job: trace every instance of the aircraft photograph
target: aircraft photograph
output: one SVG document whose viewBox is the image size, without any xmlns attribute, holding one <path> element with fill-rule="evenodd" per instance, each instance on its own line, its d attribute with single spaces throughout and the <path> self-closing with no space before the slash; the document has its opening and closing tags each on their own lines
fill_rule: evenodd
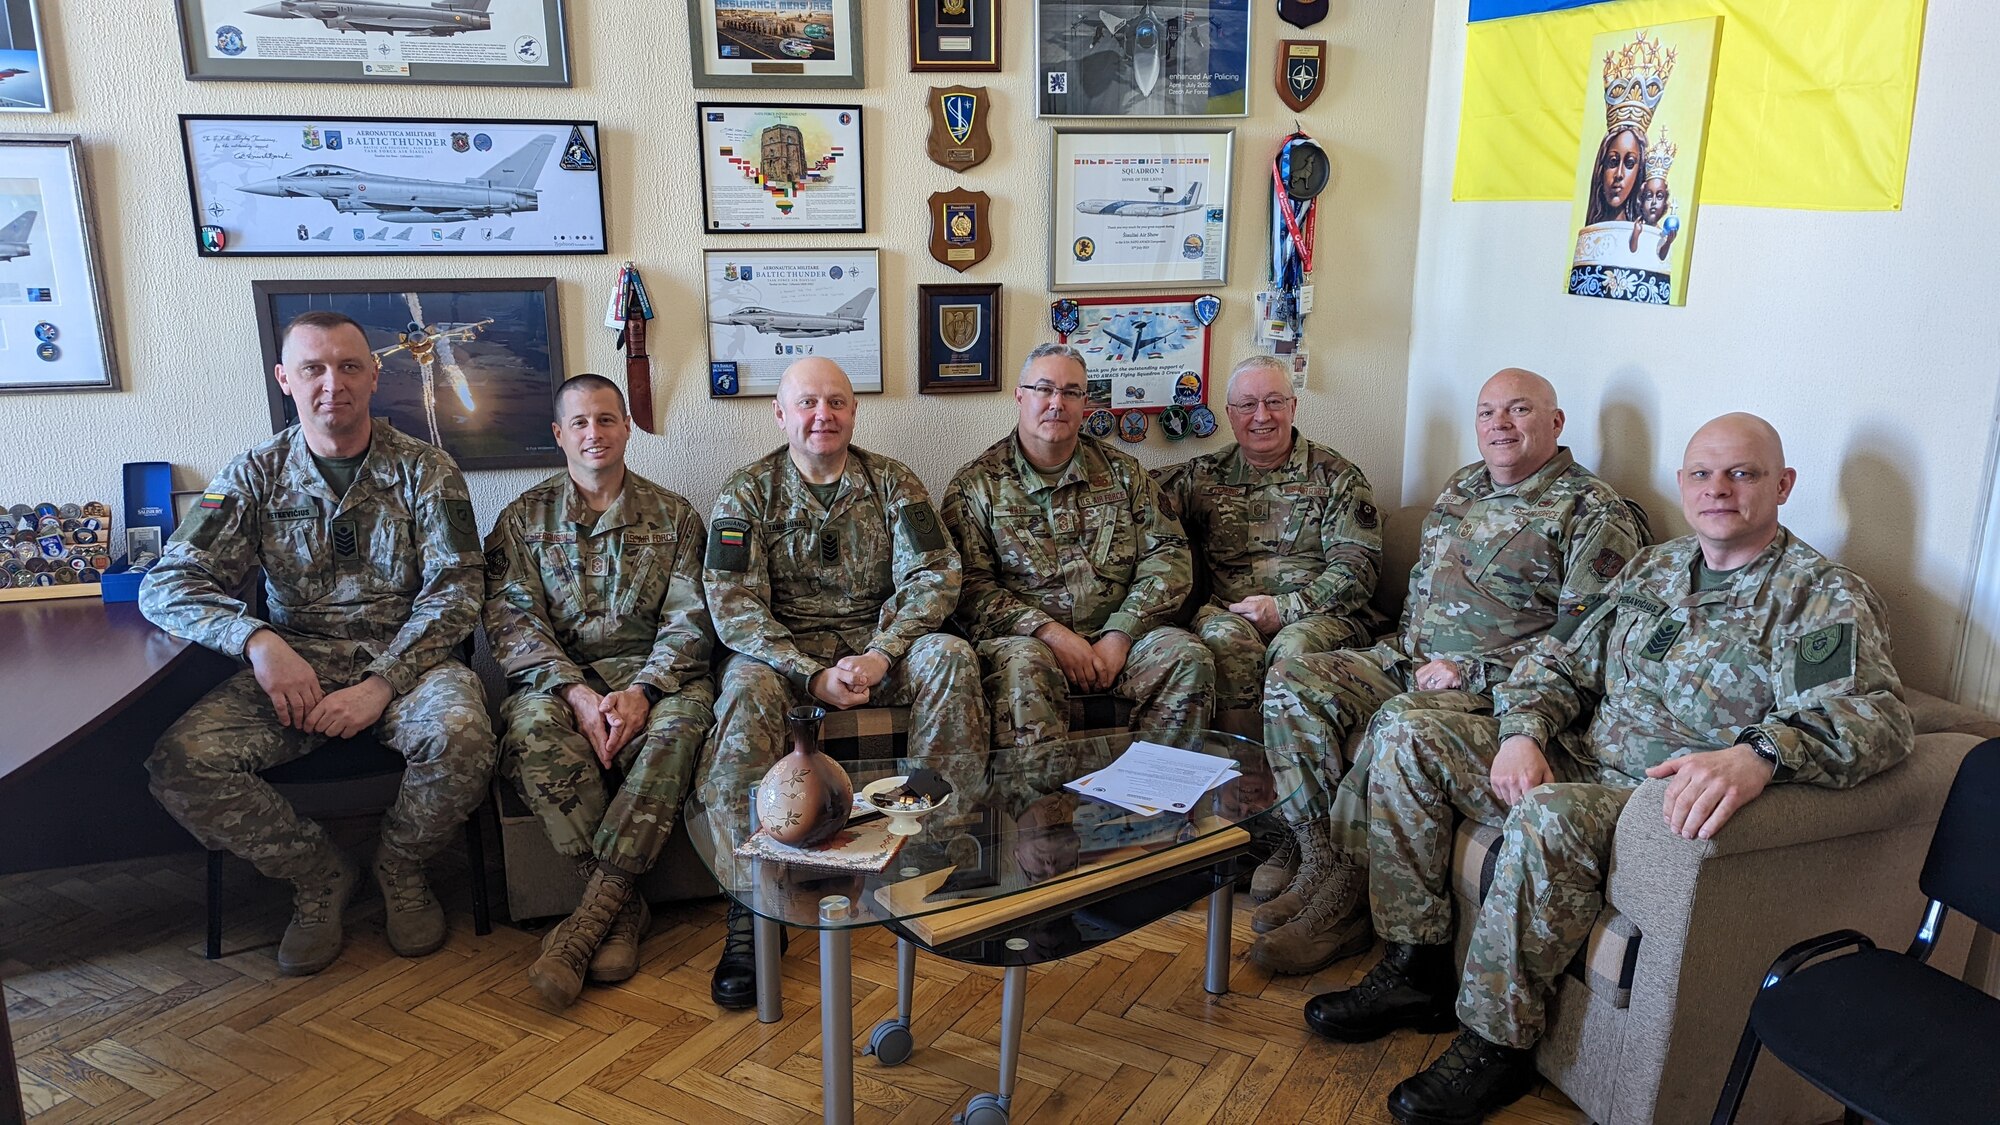
<svg viewBox="0 0 2000 1125">
<path fill-rule="evenodd" d="M 712 324 L 750 327 L 761 334 L 774 334 L 786 338 L 806 338 L 830 336 L 858 331 L 866 327 L 866 312 L 876 292 L 871 286 L 826 315 L 822 315 L 773 310 L 754 305 L 742 307 L 723 317 L 712 320 Z"/>
<path fill-rule="evenodd" d="M 1157 198 L 1150 200 L 1125 200 L 1089 199 L 1078 202 L 1075 209 L 1081 214 L 1120 215 L 1139 217 L 1163 217 L 1187 213 L 1200 207 L 1201 183 L 1197 180 L 1187 188 L 1177 200 L 1167 198 L 1174 190 L 1170 184 L 1146 189 Z"/>
<path fill-rule="evenodd" d="M 490 0 L 436 0 L 430 3 L 398 3 L 385 0 L 279 0 L 245 10 L 244 15 L 275 19 L 314 19 L 336 32 L 371 32 L 436 37 L 446 37 L 466 32 L 485 31 L 491 28 Z"/>
<path fill-rule="evenodd" d="M 36 211 L 30 210 L 23 213 L 0 228 L 0 262 L 8 262 L 31 254 L 29 237 L 38 215 Z"/>
<path fill-rule="evenodd" d="M 462 222 L 537 210 L 540 198 L 536 186 L 557 137 L 544 133 L 480 175 L 457 183 L 365 173 L 340 165 L 315 163 L 274 178 L 237 186 L 239 192 L 277 198 L 317 198 L 327 201 L 339 213 L 372 213 L 381 222 L 413 224 Z"/>
<path fill-rule="evenodd" d="M 1040 17 L 1040 65 L 1044 75 L 1040 112 L 1046 115 L 1241 115 L 1246 109 L 1245 87 L 1248 65 L 1248 13 L 1245 0 L 1162 0 L 1158 2 L 1102 4 L 1085 0 L 1062 0 L 1042 6 Z"/>
<path fill-rule="evenodd" d="M 399 352 L 407 352 L 418 363 L 421 373 L 421 402 L 429 429 L 428 439 L 434 444 L 443 444 L 437 416 L 437 382 L 441 376 L 448 381 L 464 413 L 453 417 L 454 422 L 463 425 L 477 409 L 469 382 L 452 349 L 453 341 L 468 342 L 476 339 L 479 331 L 492 325 L 492 317 L 472 322 L 425 324 L 419 293 L 405 293 L 405 297 L 413 320 L 398 335 L 398 343 L 373 351 L 378 360 L 385 360 Z"/>
<path fill-rule="evenodd" d="M 1124 358 L 1138 358 L 1142 353 L 1146 353 L 1156 345 L 1169 339 L 1177 329 L 1171 328 L 1153 335 L 1147 335 L 1148 320 L 1134 319 L 1130 323 L 1129 335 L 1120 335 L 1111 328 L 1104 328 L 1103 335 L 1124 346 Z M 1117 359 L 1121 357 L 1116 349 L 1110 349 L 1106 358 Z M 1161 358 L 1161 353 L 1153 352 L 1150 358 Z"/>
</svg>

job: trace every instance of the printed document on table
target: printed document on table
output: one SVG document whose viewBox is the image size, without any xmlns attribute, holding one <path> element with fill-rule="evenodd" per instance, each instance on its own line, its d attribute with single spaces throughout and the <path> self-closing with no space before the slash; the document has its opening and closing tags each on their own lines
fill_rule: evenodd
<svg viewBox="0 0 2000 1125">
<path fill-rule="evenodd" d="M 1117 760 L 1105 769 L 1070 784 L 1069 789 L 1148 814 L 1159 811 L 1185 812 L 1192 808 L 1207 791 L 1236 773 L 1234 760 L 1143 741 L 1133 743 Z"/>
</svg>

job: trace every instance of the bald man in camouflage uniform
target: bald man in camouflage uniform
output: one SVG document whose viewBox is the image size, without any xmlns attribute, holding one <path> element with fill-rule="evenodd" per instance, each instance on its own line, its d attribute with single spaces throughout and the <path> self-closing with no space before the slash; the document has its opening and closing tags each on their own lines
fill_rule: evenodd
<svg viewBox="0 0 2000 1125">
<path fill-rule="evenodd" d="M 961 584 L 960 560 L 918 476 L 900 461 L 851 445 L 856 409 L 852 386 L 836 364 L 816 357 L 794 364 L 783 376 L 774 409 L 788 444 L 731 475 L 714 504 L 703 580 L 719 640 L 731 651 L 720 678 L 714 755 L 701 774 L 703 802 L 739 827 L 748 821 L 748 790 L 785 751 L 786 713 L 794 705 L 910 707 L 910 756 L 930 762 L 957 786 L 970 785 L 983 773 L 985 752 L 967 733 L 987 728 L 976 657 L 966 640 L 939 632 L 957 601 Z M 746 945 L 717 966 L 716 999 L 728 1007 L 746 1006 L 755 999 Z M 746 914 L 731 924 L 747 937 Z"/>
<path fill-rule="evenodd" d="M 714 638 L 700 578 L 706 532 L 687 500 L 628 469 L 623 458 L 632 427 L 621 391 L 601 375 L 584 374 L 566 381 L 556 397 L 555 433 L 568 467 L 531 488 L 504 509 L 487 539 L 487 596 L 484 619 L 493 654 L 515 689 L 502 707 L 501 769 L 537 815 L 557 852 L 576 863 L 585 883 L 576 911 L 549 931 L 527 976 L 541 994 L 559 1007 L 574 1002 L 584 982 L 616 983 L 636 973 L 639 943 L 652 919 L 635 881 L 653 868 L 667 842 L 714 716 L 709 664 Z M 622 773 L 615 794 L 607 792 L 606 770 Z"/>
<path fill-rule="evenodd" d="M 1286 365 L 1274 356 L 1255 356 L 1238 364 L 1226 389 L 1226 409 L 1238 441 L 1226 449 L 1194 458 L 1159 475 L 1160 491 L 1195 546 L 1208 583 L 1208 600 L 1195 611 L 1194 629 L 1215 659 L 1217 711 L 1260 708 L 1267 665 L 1289 657 L 1366 645 L 1380 616 L 1369 605 L 1381 564 L 1381 524 L 1368 481 L 1358 467 L 1333 450 L 1303 438 L 1293 425 L 1296 403 Z"/>
<path fill-rule="evenodd" d="M 257 772 L 311 753 L 328 740 L 369 731 L 408 761 L 398 798 L 384 816 L 374 869 L 386 903 L 385 924 L 391 948 L 407 957 L 439 949 L 446 937 L 444 914 L 423 876 L 423 862 L 445 845 L 484 796 L 496 749 L 480 682 L 452 653 L 478 622 L 483 560 L 464 478 L 446 453 L 367 416 L 379 369 L 362 328 L 342 315 L 309 312 L 287 327 L 275 376 L 298 406 L 302 421 L 236 458 L 214 479 L 140 588 L 140 608 L 160 628 L 251 664 L 195 703 L 164 733 L 146 763 L 154 795 L 206 848 L 231 850 L 269 877 L 294 882 L 295 912 L 277 951 L 285 975 L 313 974 L 333 962 L 341 947 L 343 910 L 360 876 L 316 823 L 302 818 Z M 254 567 L 263 570 L 264 618 L 236 596 Z"/>
<path fill-rule="evenodd" d="M 1551 385 L 1531 372 L 1508 368 L 1491 377 L 1480 392 L 1475 421 L 1483 460 L 1455 472 L 1426 518 L 1398 633 L 1369 648 L 1305 656 L 1274 663 L 1264 687 L 1266 744 L 1296 754 L 1305 767 L 1297 781 L 1309 797 L 1331 788 L 1331 814 L 1294 825 L 1300 863 L 1290 887 L 1254 912 L 1252 960 L 1274 972 L 1304 974 L 1365 950 L 1373 939 L 1365 903 L 1368 763 L 1382 750 L 1380 734 L 1370 729 L 1344 772 L 1341 756 L 1349 735 L 1401 692 L 1422 691 L 1425 705 L 1481 713 L 1490 709 L 1490 691 L 1546 631 L 1566 628 L 1558 610 L 1604 588 L 1645 541 L 1644 528 L 1615 490 L 1581 466 L 1559 442 L 1564 420 Z"/>
<path fill-rule="evenodd" d="M 946 493 L 945 516 L 965 563 L 965 588 L 957 614 L 961 627 L 977 641 L 993 716 L 994 747 L 1022 747 L 1063 739 L 1068 731 L 1067 699 L 1070 688 L 1113 692 L 1138 704 L 1130 722 L 1134 729 L 1159 729 L 1174 738 L 1208 726 L 1214 702 L 1214 660 L 1194 634 L 1168 624 L 1191 582 L 1192 561 L 1185 535 L 1137 460 L 1080 433 L 1086 385 L 1085 363 L 1074 348 L 1044 344 L 1029 354 L 1015 395 L 1021 412 L 1018 428 L 956 473 Z"/>
<path fill-rule="evenodd" d="M 1820 555 L 1776 521 L 1794 479 L 1775 431 L 1752 415 L 1727 415 L 1703 427 L 1690 442 L 1680 475 L 1683 510 L 1695 533 L 1640 553 L 1613 586 L 1563 607 L 1575 628 L 1543 639 L 1494 693 L 1496 717 L 1409 707 L 1381 719 L 1393 728 L 1370 775 L 1372 911 L 1389 953 L 1355 989 L 1318 996 L 1306 1006 L 1309 1025 L 1338 1040 L 1367 1040 L 1400 1026 L 1449 1027 L 1454 1010 L 1462 1032 L 1445 1055 L 1390 1094 L 1390 1110 L 1400 1121 L 1472 1120 L 1520 1096 L 1535 1080 L 1532 1056 L 1558 976 L 1583 947 L 1601 910 L 1614 830 L 1631 792 L 1647 778 L 1673 778 L 1663 801 L 1667 827 L 1687 839 L 1709 839 L 1771 783 L 1850 788 L 1904 758 L 1914 730 L 1891 659 L 1883 605 L 1864 579 Z M 1454 972 L 1452 902 L 1447 886 L 1455 818 L 1460 814 L 1503 829 L 1503 841 L 1461 976 Z"/>
</svg>

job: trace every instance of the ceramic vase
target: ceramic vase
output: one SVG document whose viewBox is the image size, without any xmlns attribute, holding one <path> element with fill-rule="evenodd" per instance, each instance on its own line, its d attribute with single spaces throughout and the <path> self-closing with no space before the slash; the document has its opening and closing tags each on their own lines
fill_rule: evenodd
<svg viewBox="0 0 2000 1125">
<path fill-rule="evenodd" d="M 852 810 L 853 785 L 844 768 L 820 749 L 820 723 L 826 712 L 816 705 L 791 708 L 787 715 L 792 749 L 770 769 L 758 788 L 757 807 L 759 823 L 776 842 L 798 847 L 814 847 L 832 838 L 844 827 Z"/>
</svg>

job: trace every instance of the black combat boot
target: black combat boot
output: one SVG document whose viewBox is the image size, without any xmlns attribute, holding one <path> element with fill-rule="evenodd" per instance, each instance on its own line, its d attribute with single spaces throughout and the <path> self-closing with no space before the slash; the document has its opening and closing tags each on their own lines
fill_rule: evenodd
<svg viewBox="0 0 2000 1125">
<path fill-rule="evenodd" d="M 1455 1028 L 1454 1001 L 1458 977 L 1451 945 L 1414 945 L 1390 942 L 1382 958 L 1354 988 L 1319 995 L 1305 1004 L 1305 1023 L 1317 1033 L 1342 1042 L 1367 1042 L 1400 1028 L 1412 1028 L 1432 1034 Z"/>
<path fill-rule="evenodd" d="M 1533 1088 L 1536 1078 L 1532 1048 L 1515 1048 L 1494 1044 L 1469 1029 L 1462 1029 L 1451 1045 L 1426 1069 L 1396 1085 L 1386 1100 L 1391 1117 L 1405 1125 L 1478 1125 L 1488 1113 L 1514 1102 Z"/>
<path fill-rule="evenodd" d="M 731 902 L 726 919 L 727 935 L 724 948 L 712 975 L 711 996 L 715 1003 L 724 1009 L 741 1010 L 753 1007 L 757 1001 L 756 962 L 754 948 L 754 918 L 744 906 Z M 782 953 L 788 943 L 786 930 L 781 926 L 779 930 L 779 948 Z"/>
</svg>

